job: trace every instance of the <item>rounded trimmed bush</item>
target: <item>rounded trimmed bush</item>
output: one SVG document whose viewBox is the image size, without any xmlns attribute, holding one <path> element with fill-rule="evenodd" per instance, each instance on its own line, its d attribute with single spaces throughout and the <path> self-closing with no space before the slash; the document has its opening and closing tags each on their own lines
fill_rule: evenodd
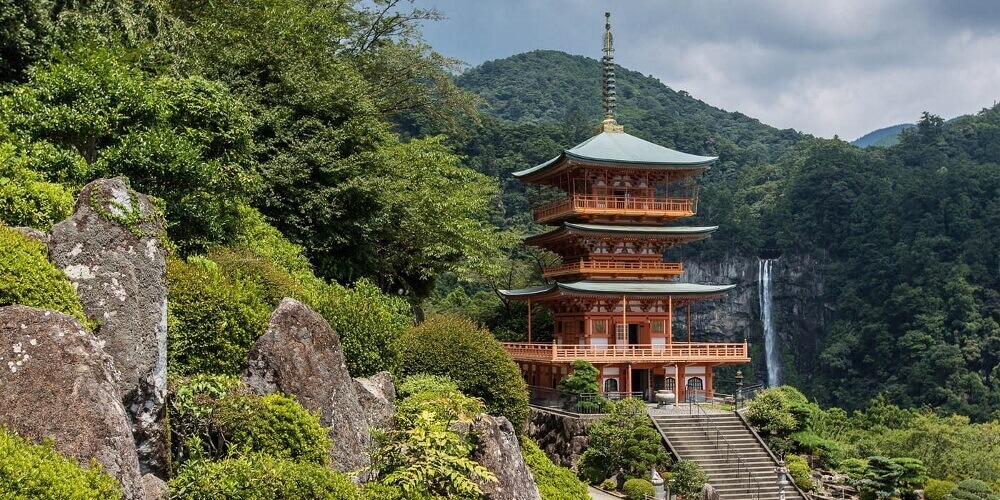
<svg viewBox="0 0 1000 500">
<path fill-rule="evenodd" d="M 996 495 L 986 483 L 980 480 L 972 479 L 967 479 L 959 482 L 945 497 L 945 500 L 1000 500 L 1000 496 Z"/>
<path fill-rule="evenodd" d="M 622 488 L 623 492 L 629 500 L 644 500 L 646 495 L 652 496 L 655 492 L 653 484 L 647 480 L 639 478 L 633 478 L 626 480 Z"/>
<path fill-rule="evenodd" d="M 86 317 L 75 291 L 66 276 L 48 260 L 46 247 L 41 243 L 31 239 L 19 232 L 9 228 L 0 226 L 0 306 L 18 304 L 43 309 L 49 309 L 74 316 L 87 326 L 93 326 L 92 322 Z"/>
<path fill-rule="evenodd" d="M 956 487 L 956 483 L 949 481 L 934 479 L 928 479 L 923 488 L 926 500 L 944 500 L 949 492 Z"/>
<path fill-rule="evenodd" d="M 55 498 L 73 500 L 119 498 L 121 494 L 119 483 L 109 475 L 102 472 L 99 465 L 92 463 L 89 469 L 83 469 L 76 460 L 64 456 L 52 449 L 51 444 L 35 445 L 0 426 L 0 495 L 4 498 Z"/>
<path fill-rule="evenodd" d="M 589 496 L 586 484 L 579 480 L 571 470 L 557 465 L 551 461 L 539 447 L 527 437 L 520 437 L 520 444 L 521 451 L 526 464 L 531 471 L 539 490 L 542 500 L 589 500 Z"/>
<path fill-rule="evenodd" d="M 247 454 L 262 453 L 295 461 L 325 464 L 330 445 L 327 428 L 322 426 L 317 415 L 307 410 L 291 397 L 278 393 L 260 397 L 249 393 L 247 388 L 235 376 L 218 376 L 198 375 L 185 380 L 172 379 L 170 384 L 169 407 L 172 447 L 175 462 L 196 461 L 203 458 L 223 458 Z"/>
<path fill-rule="evenodd" d="M 229 394 L 220 400 L 214 416 L 216 423 L 229 442 L 230 449 L 236 449 L 241 453 L 257 452 L 302 462 L 325 464 L 331 444 L 327 429 L 320 424 L 318 415 L 307 410 L 291 397 L 276 393 L 262 397 L 246 394 Z"/>
<path fill-rule="evenodd" d="M 68 218 L 72 213 L 74 198 L 69 189 L 62 185 L 45 181 L 44 177 L 26 166 L 27 159 L 15 150 L 15 146 L 9 143 L 0 143 L 0 223 L 12 226 L 24 226 L 47 230 L 55 223 Z"/>
<path fill-rule="evenodd" d="M 808 463 L 801 456 L 795 455 L 787 455 L 785 458 L 789 474 L 797 487 L 804 491 L 809 491 L 813 489 L 815 485 L 812 479 L 811 472 Z"/>
<path fill-rule="evenodd" d="M 402 356 L 400 370 L 403 376 L 424 373 L 448 376 L 456 382 L 463 393 L 483 399 L 490 414 L 506 416 L 517 429 L 524 427 L 528 414 L 528 396 L 527 387 L 516 364 L 490 332 L 466 318 L 448 315 L 429 317 L 424 323 L 409 330 L 402 338 Z"/>
<path fill-rule="evenodd" d="M 360 497 L 360 492 L 347 476 L 318 464 L 297 462 L 261 454 L 251 454 L 246 456 L 216 461 L 197 460 L 186 463 L 169 482 L 170 498 L 177 500 L 196 500 L 213 499 L 246 500 L 299 499 L 356 500 Z"/>
</svg>

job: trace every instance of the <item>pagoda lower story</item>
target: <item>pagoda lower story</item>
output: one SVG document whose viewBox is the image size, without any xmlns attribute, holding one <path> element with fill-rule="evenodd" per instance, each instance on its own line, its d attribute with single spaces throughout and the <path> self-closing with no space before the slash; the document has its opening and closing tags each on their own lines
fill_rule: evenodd
<svg viewBox="0 0 1000 500">
<path fill-rule="evenodd" d="M 607 281 L 585 280 L 571 283 L 560 283 L 504 292 L 510 299 L 529 301 L 529 309 L 537 305 L 553 310 L 555 340 L 551 342 L 531 342 L 529 330 L 529 341 L 505 343 L 504 347 L 518 365 L 526 382 L 536 392 L 551 391 L 572 372 L 571 364 L 578 360 L 588 361 L 599 370 L 598 383 L 603 395 L 614 398 L 630 396 L 652 401 L 657 390 L 674 392 L 676 402 L 714 398 L 713 367 L 749 362 L 747 343 L 691 342 L 690 337 L 690 305 L 694 302 L 718 297 L 731 289 L 733 285 L 706 285 L 664 282 L 659 280 L 635 281 Z M 686 341 L 679 341 L 674 331 L 672 318 L 676 318 L 679 311 L 687 315 Z"/>
</svg>

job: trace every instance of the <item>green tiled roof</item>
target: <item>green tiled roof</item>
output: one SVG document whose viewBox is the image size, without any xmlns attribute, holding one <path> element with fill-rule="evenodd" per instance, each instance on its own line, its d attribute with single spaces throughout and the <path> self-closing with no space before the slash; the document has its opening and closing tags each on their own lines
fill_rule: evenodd
<svg viewBox="0 0 1000 500">
<path fill-rule="evenodd" d="M 655 144 L 623 132 L 611 132 L 605 131 L 568 150 L 564 150 L 559 156 L 537 166 L 513 173 L 514 176 L 520 178 L 541 171 L 567 157 L 603 163 L 645 165 L 666 168 L 708 166 L 717 160 L 717 157 L 700 156 L 681 152 Z"/>
<path fill-rule="evenodd" d="M 510 298 L 528 297 L 545 294 L 558 289 L 572 293 L 606 295 L 669 295 L 687 298 L 709 297 L 720 295 L 734 288 L 736 285 L 711 285 L 654 281 L 608 281 L 587 280 L 570 283 L 559 283 L 512 290 L 500 290 L 501 294 Z"/>
<path fill-rule="evenodd" d="M 587 231 L 618 233 L 636 233 L 662 235 L 684 235 L 710 233 L 718 229 L 718 226 L 661 226 L 639 225 L 619 225 L 589 224 L 573 223 L 565 222 L 565 228 Z"/>
</svg>

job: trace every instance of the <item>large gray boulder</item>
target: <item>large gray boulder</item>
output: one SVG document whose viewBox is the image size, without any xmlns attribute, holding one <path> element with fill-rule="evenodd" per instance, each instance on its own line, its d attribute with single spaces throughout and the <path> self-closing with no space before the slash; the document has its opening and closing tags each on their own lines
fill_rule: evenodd
<svg viewBox="0 0 1000 500">
<path fill-rule="evenodd" d="M 396 410 L 395 402 L 396 396 L 396 389 L 390 373 L 386 371 L 382 371 L 368 378 L 355 378 L 356 388 L 360 404 L 366 415 L 369 427 L 372 427 L 387 431 L 391 428 Z"/>
<path fill-rule="evenodd" d="M 121 481 L 126 499 L 144 499 L 137 452 L 119 389 L 119 384 L 112 359 L 105 352 L 100 341 L 74 318 L 60 313 L 15 305 L 0 308 L 0 408 L 0 424 L 35 442 L 51 439 L 57 451 L 76 458 L 86 467 L 93 458 L 107 472 Z"/>
<path fill-rule="evenodd" d="M 348 371 L 338 335 L 321 316 L 302 303 L 286 297 L 271 316 L 267 330 L 252 346 L 242 379 L 255 394 L 264 395 L 277 392 L 295 396 L 297 401 L 306 408 L 318 414 L 322 425 L 329 427 L 332 446 L 329 457 L 331 467 L 344 471 L 363 469 L 369 465 L 368 452 L 370 440 L 365 412 L 359 401 L 354 382 Z"/>
<path fill-rule="evenodd" d="M 492 500 L 532 500 L 541 498 L 532 473 L 524 461 L 513 425 L 504 417 L 495 417 L 485 414 L 480 414 L 473 421 L 470 429 L 477 441 L 477 447 L 470 457 L 482 465 L 497 477 L 498 482 L 487 482 L 483 481 L 479 483 L 486 497 Z"/>
<path fill-rule="evenodd" d="M 132 191 L 124 178 L 98 179 L 83 188 L 77 201 L 73 216 L 51 228 L 49 244 L 50 259 L 64 271 L 76 290 L 86 314 L 101 325 L 96 333 L 120 374 L 120 390 L 137 444 L 142 470 L 166 477 L 169 461 L 164 401 L 166 388 L 166 340 L 167 306 L 165 251 L 160 237 L 165 228 L 162 214 L 147 196 Z"/>
</svg>

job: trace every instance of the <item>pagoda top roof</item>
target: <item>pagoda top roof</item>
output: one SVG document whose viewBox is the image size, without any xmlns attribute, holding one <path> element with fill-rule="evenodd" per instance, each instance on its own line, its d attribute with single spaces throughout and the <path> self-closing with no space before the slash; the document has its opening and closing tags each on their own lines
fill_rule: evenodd
<svg viewBox="0 0 1000 500">
<path fill-rule="evenodd" d="M 540 285 L 519 289 L 498 291 L 504 296 L 513 299 L 526 299 L 549 295 L 555 292 L 571 295 L 600 296 L 671 296 L 681 299 L 706 299 L 721 296 L 737 285 L 713 285 L 651 281 L 611 281 L 585 280 L 571 283 L 558 283 L 547 285 Z"/>
<path fill-rule="evenodd" d="M 525 241 L 530 244 L 534 241 L 545 240 L 565 234 L 578 234 L 582 233 L 602 235 L 615 235 L 619 236 L 638 235 L 645 237 L 681 238 L 685 241 L 696 241 L 707 237 L 719 227 L 717 226 L 673 226 L 639 225 L 599 224 L 588 224 L 564 222 L 562 226 L 547 232 L 528 237 Z"/>
<path fill-rule="evenodd" d="M 545 172 L 568 158 L 590 163 L 645 167 L 661 169 L 681 169 L 706 168 L 716 161 L 717 157 L 702 156 L 685 153 L 661 146 L 620 131 L 610 131 L 606 130 L 572 148 L 564 151 L 558 156 L 537 166 L 513 173 L 514 177 L 521 178 L 534 177 Z"/>
</svg>

